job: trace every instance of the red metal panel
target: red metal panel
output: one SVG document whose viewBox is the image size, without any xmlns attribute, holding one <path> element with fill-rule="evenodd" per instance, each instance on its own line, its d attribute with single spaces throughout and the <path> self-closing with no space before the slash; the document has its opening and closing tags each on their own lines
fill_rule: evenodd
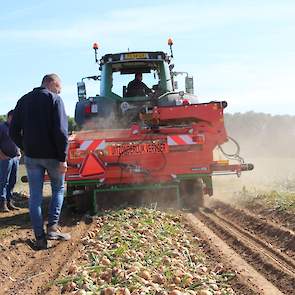
<svg viewBox="0 0 295 295">
<path fill-rule="evenodd" d="M 81 165 L 89 152 L 93 151 L 96 157 L 106 164 L 104 177 L 107 184 L 152 182 L 169 181 L 176 175 L 187 174 L 210 174 L 214 171 L 239 171 L 239 165 L 219 165 L 213 161 L 213 151 L 216 146 L 227 141 L 227 137 L 223 120 L 223 109 L 221 103 L 217 102 L 212 103 L 171 107 L 155 107 L 152 111 L 152 117 L 159 122 L 171 122 L 170 126 L 159 126 L 157 131 L 146 128 L 141 128 L 140 125 L 134 124 L 130 128 L 118 130 L 94 130 L 77 132 L 71 136 L 69 147 L 69 168 L 66 176 L 66 180 L 96 179 L 100 171 L 99 167 L 81 176 L 77 165 Z M 160 144 L 167 146 L 169 136 L 176 144 L 160 150 L 156 146 Z M 86 154 L 76 152 L 80 145 L 87 147 Z M 181 120 L 188 123 L 184 126 L 177 126 L 174 121 Z M 98 145 L 104 141 L 102 148 L 97 149 Z M 109 152 L 113 149 L 117 152 Z M 92 140 L 92 142 L 83 143 Z"/>
</svg>

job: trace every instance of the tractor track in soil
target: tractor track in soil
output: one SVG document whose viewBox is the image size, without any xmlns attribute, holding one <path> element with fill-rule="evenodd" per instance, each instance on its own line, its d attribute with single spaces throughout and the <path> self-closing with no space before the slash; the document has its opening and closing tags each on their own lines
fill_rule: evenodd
<svg viewBox="0 0 295 295">
<path fill-rule="evenodd" d="M 240 225 L 249 232 L 259 237 L 269 244 L 269 246 L 285 255 L 291 257 L 289 258 L 295 259 L 295 232 L 291 229 L 285 226 L 280 223 L 275 222 L 263 216 L 257 215 L 245 209 L 236 208 L 219 201 L 215 201 L 211 204 L 210 208 L 214 209 L 216 213 L 219 213 L 224 216 L 229 220 Z"/>
<path fill-rule="evenodd" d="M 248 209 L 244 209 L 245 207 L 244 205 L 242 210 L 243 210 L 251 213 L 256 216 L 262 218 L 260 219 L 270 220 L 275 223 L 285 227 L 286 228 L 294 232 L 295 232 L 295 214 L 291 212 L 286 211 L 278 210 L 274 208 L 266 208 L 259 204 L 254 204 L 256 203 L 252 204 L 247 204 L 246 207 Z"/>
<path fill-rule="evenodd" d="M 0 277 L 1 287 L 0 294 L 10 295 L 23 294 L 47 294 L 50 290 L 52 293 L 52 283 L 59 277 L 62 270 L 72 259 L 75 259 L 75 254 L 79 251 L 81 235 L 83 237 L 92 226 L 80 221 L 73 232 L 73 228 L 65 227 L 64 226 L 63 231 L 72 230 L 72 240 L 61 242 L 57 241 L 53 241 L 53 247 L 47 250 L 39 251 L 34 251 L 28 246 L 26 237 L 21 235 L 17 236 L 17 242 L 15 246 L 6 246 L 10 256 L 9 263 L 0 267 Z"/>
<path fill-rule="evenodd" d="M 274 285 L 282 292 L 286 294 L 294 294 L 295 286 L 295 263 L 294 259 L 271 245 L 269 241 L 271 235 L 253 233 L 253 230 L 248 231 L 244 224 L 240 220 L 247 220 L 247 214 L 243 216 L 243 211 L 239 212 L 240 217 L 233 219 L 232 216 L 235 216 L 234 211 L 231 207 L 224 204 L 220 204 L 218 205 L 224 209 L 222 210 L 216 210 L 217 206 L 213 207 L 216 209 L 205 208 L 194 215 L 218 236 L 223 240 L 242 257 L 269 281 Z M 255 219 L 253 216 L 252 223 L 255 224 Z M 286 230 L 284 227 L 282 231 Z"/>
</svg>

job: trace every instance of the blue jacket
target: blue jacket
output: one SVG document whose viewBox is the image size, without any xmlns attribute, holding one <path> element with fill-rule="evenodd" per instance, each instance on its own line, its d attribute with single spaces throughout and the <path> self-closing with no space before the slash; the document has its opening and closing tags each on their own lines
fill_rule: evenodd
<svg viewBox="0 0 295 295">
<path fill-rule="evenodd" d="M 14 110 L 13 117 L 10 127 L 10 136 L 14 141 L 24 152 L 26 156 L 33 158 L 55 159 L 61 162 L 64 162 L 66 158 L 68 139 L 68 121 L 63 102 L 59 95 L 51 92 L 47 89 L 43 87 L 38 87 L 20 98 Z"/>
<path fill-rule="evenodd" d="M 7 156 L 11 158 L 12 158 L 21 154 L 20 153 L 16 145 L 12 140 L 9 135 L 9 126 L 8 122 L 5 122 L 0 124 L 0 150 Z"/>
</svg>

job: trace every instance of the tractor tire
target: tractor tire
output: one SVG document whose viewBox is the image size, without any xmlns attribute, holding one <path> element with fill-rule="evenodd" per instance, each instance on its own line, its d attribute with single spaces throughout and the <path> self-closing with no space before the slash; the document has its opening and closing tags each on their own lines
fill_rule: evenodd
<svg viewBox="0 0 295 295">
<path fill-rule="evenodd" d="M 75 112 L 75 121 L 78 126 L 82 126 L 84 123 L 86 118 L 85 117 L 85 106 L 87 105 L 87 101 L 85 100 L 83 100 L 76 103 Z"/>
<path fill-rule="evenodd" d="M 204 206 L 204 184 L 202 179 L 200 178 L 196 178 L 198 179 L 194 179 L 186 180 L 182 181 L 180 185 L 180 192 L 184 208 L 189 210 L 192 212 L 198 211 L 200 208 Z"/>
</svg>

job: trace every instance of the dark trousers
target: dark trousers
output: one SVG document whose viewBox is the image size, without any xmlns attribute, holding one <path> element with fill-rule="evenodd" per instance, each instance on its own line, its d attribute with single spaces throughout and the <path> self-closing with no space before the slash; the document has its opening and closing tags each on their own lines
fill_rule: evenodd
<svg viewBox="0 0 295 295">
<path fill-rule="evenodd" d="M 13 189 L 16 183 L 19 163 L 19 157 L 15 157 L 10 159 L 4 160 L 0 160 L 0 198 L 9 201 L 12 197 L 12 195 Z"/>
</svg>

